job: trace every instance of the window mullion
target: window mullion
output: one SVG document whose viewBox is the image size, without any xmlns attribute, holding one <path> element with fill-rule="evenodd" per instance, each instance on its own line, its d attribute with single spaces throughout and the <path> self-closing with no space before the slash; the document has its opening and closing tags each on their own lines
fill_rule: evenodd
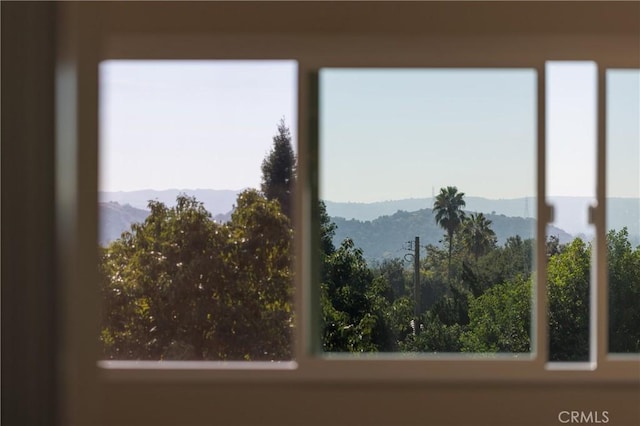
<svg viewBox="0 0 640 426">
<path fill-rule="evenodd" d="M 536 264 L 536 276 L 533 294 L 534 307 L 532 323 L 533 327 L 532 351 L 535 355 L 536 361 L 543 369 L 548 360 L 548 303 L 546 253 L 546 226 L 552 219 L 552 208 L 546 203 L 546 87 L 545 83 L 546 75 L 544 62 L 537 69 L 538 82 L 537 87 L 537 207 Z"/>
<path fill-rule="evenodd" d="M 599 65 L 597 73 L 597 143 L 596 206 L 592 220 L 595 227 L 595 254 L 593 258 L 594 267 L 592 270 L 590 327 L 591 345 L 590 350 L 592 363 L 605 362 L 608 352 L 608 325 L 609 321 L 608 308 L 608 298 L 609 294 L 608 283 L 606 228 L 606 85 L 606 68 Z"/>
</svg>

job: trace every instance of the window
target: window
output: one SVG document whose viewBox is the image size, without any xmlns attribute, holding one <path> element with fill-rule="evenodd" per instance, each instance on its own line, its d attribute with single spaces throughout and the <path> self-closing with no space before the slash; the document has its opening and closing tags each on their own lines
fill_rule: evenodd
<svg viewBox="0 0 640 426">
<path fill-rule="evenodd" d="M 292 58 L 298 61 L 299 84 L 299 159 L 302 184 L 298 186 L 299 219 L 311 217 L 317 159 L 313 154 L 317 136 L 315 76 L 322 67 L 527 67 L 537 70 L 537 168 L 545 166 L 544 111 L 544 62 L 550 59 L 594 60 L 600 70 L 627 66 L 638 58 L 636 26 L 625 19 L 633 14 L 635 5 L 617 7 L 615 14 L 622 20 L 613 27 L 601 19 L 600 5 L 513 5 L 505 6 L 477 4 L 469 11 L 458 5 L 347 5 L 300 5 L 213 4 L 159 6 L 151 16 L 145 4 L 61 5 L 62 28 L 77 31 L 62 34 L 60 56 L 77 73 L 67 73 L 60 67 L 59 87 L 67 96 L 58 98 L 60 173 L 58 178 L 61 230 L 65 231 L 64 298 L 84 302 L 71 305 L 65 313 L 65 372 L 73 378 L 64 388 L 65 415 L 82 424 L 99 416 L 105 423 L 206 424 L 212 416 L 224 424 L 289 423 L 332 423 L 336 412 L 345 413 L 345 422 L 388 423 L 415 422 L 427 416 L 435 423 L 450 424 L 480 421 L 488 424 L 553 423 L 567 406 L 617 413 L 622 422 L 633 423 L 637 360 L 620 362 L 607 359 L 601 342 L 607 335 L 601 285 L 594 291 L 599 296 L 593 309 L 597 314 L 597 365 L 594 371 L 559 371 L 547 367 L 544 355 L 516 362 L 502 359 L 476 360 L 457 358 L 428 361 L 421 359 L 326 360 L 314 357 L 314 322 L 309 314 L 311 306 L 318 306 L 310 286 L 317 267 L 311 260 L 311 251 L 317 241 L 308 220 L 300 223 L 296 262 L 299 290 L 295 296 L 300 315 L 296 317 L 297 330 L 311 330 L 298 335 L 295 345 L 295 364 L 283 369 L 236 365 L 173 364 L 168 368 L 131 363 L 96 369 L 96 347 L 92 345 L 97 327 L 95 289 L 85 284 L 95 281 L 96 201 L 98 62 L 105 59 L 273 59 Z M 540 267 L 535 290 L 539 302 L 534 309 L 536 354 L 546 354 L 546 297 L 542 290 L 546 272 Z M 546 183 L 544 174 L 537 173 L 537 240 L 545 239 L 542 224 L 551 219 L 544 201 Z M 290 28 L 263 17 L 283 18 L 292 17 Z M 468 410 L 452 408 L 459 399 L 470 400 Z M 346 16 L 330 25 L 318 18 L 324 16 Z M 424 400 L 430 401 L 427 413 L 414 411 Z M 604 222 L 597 225 L 599 245 L 603 243 Z M 508 400 L 513 410 L 494 410 Z M 445 24 L 425 25 L 424 19 L 434 19 Z M 598 30 L 591 35 L 583 31 L 592 25 Z M 598 137 L 600 153 L 605 140 L 602 134 Z M 602 188 L 596 198 L 604 205 Z M 310 400 L 317 409 L 309 414 Z M 538 244 L 536 258 L 544 254 Z M 603 96 L 599 96 L 600 121 Z M 602 254 L 597 263 L 604 266 Z"/>
<path fill-rule="evenodd" d="M 632 306 L 637 306 L 639 299 L 640 277 L 632 273 L 634 259 L 638 259 L 638 248 L 640 244 L 640 205 L 638 200 L 640 192 L 640 69 L 610 69 L 606 71 L 607 151 L 607 217 L 609 304 L 609 351 L 613 353 L 627 353 L 640 352 L 640 338 L 630 325 L 637 322 Z"/>
<path fill-rule="evenodd" d="M 551 61 L 546 66 L 547 124 L 547 202 L 553 206 L 553 221 L 556 231 L 548 229 L 548 240 L 546 252 L 549 300 L 549 357 L 551 361 L 565 361 L 588 362 L 590 357 L 590 289 L 596 285 L 591 278 L 591 272 L 598 263 L 591 261 L 598 248 L 594 235 L 594 228 L 588 217 L 589 208 L 595 204 L 596 172 L 596 121 L 597 101 L 596 97 L 597 65 L 592 62 L 563 62 Z M 563 236 L 558 229 L 565 231 Z"/>
<path fill-rule="evenodd" d="M 333 246 L 324 249 L 321 281 L 322 327 L 322 349 L 328 352 L 401 352 L 439 355 L 449 353 L 518 353 L 526 358 L 531 349 L 531 288 L 536 236 L 535 205 L 536 86 L 537 76 L 534 69 L 321 68 L 319 78 L 319 105 L 320 197 L 334 225 Z"/>
<path fill-rule="evenodd" d="M 100 293 L 103 310 L 100 333 L 104 360 L 247 360 L 284 361 L 292 358 L 293 288 L 292 257 L 293 198 L 295 175 L 295 62 L 289 61 L 106 61 L 100 64 L 101 109 L 100 172 Z"/>
</svg>

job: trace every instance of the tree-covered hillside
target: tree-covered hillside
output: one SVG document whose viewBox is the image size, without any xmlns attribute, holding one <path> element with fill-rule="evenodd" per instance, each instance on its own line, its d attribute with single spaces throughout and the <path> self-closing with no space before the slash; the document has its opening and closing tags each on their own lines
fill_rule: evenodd
<svg viewBox="0 0 640 426">
<path fill-rule="evenodd" d="M 349 220 L 332 216 L 332 220 L 337 226 L 333 244 L 339 245 L 345 238 L 350 238 L 354 241 L 355 245 L 363 250 L 363 255 L 367 261 L 380 261 L 405 256 L 408 241 L 413 241 L 414 237 L 419 236 L 422 244 L 428 244 L 439 245 L 443 239 L 443 231 L 434 220 L 433 209 L 424 209 L 412 212 L 399 211 L 392 215 L 380 217 L 372 221 Z M 524 239 L 535 238 L 535 219 L 487 214 L 487 218 L 492 221 L 492 228 L 496 235 L 498 244 L 503 245 L 509 237 L 518 235 Z M 549 226 L 548 235 L 558 236 L 561 243 L 569 242 L 574 238 L 563 230 Z"/>
<path fill-rule="evenodd" d="M 129 230 L 132 224 L 143 222 L 148 215 L 149 211 L 133 207 L 128 204 L 122 205 L 116 202 L 107 202 L 103 203 L 99 203 L 99 241 L 100 245 L 105 246 L 120 237 L 123 232 Z"/>
</svg>

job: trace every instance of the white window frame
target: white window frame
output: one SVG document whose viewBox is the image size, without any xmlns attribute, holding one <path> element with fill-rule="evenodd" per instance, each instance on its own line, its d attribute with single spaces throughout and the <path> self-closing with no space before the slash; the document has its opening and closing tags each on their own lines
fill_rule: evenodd
<svg viewBox="0 0 640 426">
<path fill-rule="evenodd" d="M 614 384 L 624 387 L 640 385 L 640 365 L 638 356 L 608 355 L 608 295 L 605 233 L 606 101 L 606 69 L 638 67 L 637 44 L 632 36 L 622 34 L 602 36 L 585 34 L 457 34 L 437 33 L 411 34 L 387 29 L 379 34 L 369 29 L 331 33 L 300 30 L 280 33 L 264 30 L 219 30 L 203 21 L 202 12 L 224 12 L 224 5 L 202 3 L 195 6 L 169 6 L 165 13 L 150 3 L 130 5 L 115 2 L 95 5 L 60 3 L 57 78 L 57 208 L 62 298 L 68 301 L 62 320 L 62 370 L 68 379 L 64 381 L 62 414 L 71 422 L 93 421 L 107 408 L 124 412 L 135 409 L 121 397 L 134 389 L 146 389 L 142 400 L 169 399 L 178 388 L 203 398 L 221 398 L 220 383 L 234 390 L 221 400 L 229 403 L 252 386 L 291 385 L 333 389 L 346 385 L 375 387 L 383 383 L 393 386 L 446 384 L 472 386 L 537 384 L 541 386 Z M 310 148 L 317 133 L 312 89 L 313 77 L 321 67 L 529 68 L 537 71 L 537 241 L 545 241 L 545 228 L 553 212 L 545 202 L 545 62 L 551 60 L 594 60 L 598 66 L 598 161 L 597 202 L 592 215 L 596 231 L 594 282 L 591 292 L 591 325 L 596 331 L 591 340 L 590 361 L 583 363 L 548 363 L 547 326 L 546 266 L 537 267 L 533 317 L 536 323 L 532 354 L 518 358 L 511 355 L 496 355 L 483 359 L 470 355 L 424 356 L 380 355 L 358 357 L 314 355 L 313 298 L 313 234 L 310 221 L 316 158 Z M 109 59 L 292 59 L 298 62 L 298 143 L 300 183 L 297 188 L 296 247 L 296 318 L 295 361 L 276 363 L 254 362 L 138 362 L 115 361 L 96 363 L 98 351 L 96 335 L 99 307 L 97 288 L 86 283 L 96 282 L 98 123 L 98 63 Z M 171 410 L 181 410 L 177 407 L 158 406 L 156 424 L 171 424 Z M 105 423 L 119 419 L 138 419 L 133 412 L 121 416 L 106 416 Z M 537 244 L 536 259 L 545 258 L 545 244 Z M 234 418 L 223 402 L 217 407 L 227 419 Z M 242 17 L 230 17 L 242 28 Z M 202 423 L 210 413 L 201 413 Z"/>
</svg>

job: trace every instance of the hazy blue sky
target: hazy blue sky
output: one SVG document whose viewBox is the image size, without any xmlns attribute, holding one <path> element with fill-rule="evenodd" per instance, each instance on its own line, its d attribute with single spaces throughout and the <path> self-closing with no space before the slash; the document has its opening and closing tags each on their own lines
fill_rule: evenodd
<svg viewBox="0 0 640 426">
<path fill-rule="evenodd" d="M 535 73 L 531 70 L 383 70 L 332 69 L 321 71 L 320 91 L 321 190 L 325 198 L 336 201 L 372 201 L 431 196 L 432 190 L 451 185 L 470 195 L 494 198 L 512 198 L 535 194 L 535 100 L 536 96 Z"/>
<path fill-rule="evenodd" d="M 260 186 L 260 167 L 263 159 L 270 149 L 279 120 L 283 117 L 296 138 L 297 63 L 290 61 L 105 61 L 100 66 L 101 79 L 100 188 L 105 191 L 152 189 L 237 189 Z"/>
<path fill-rule="evenodd" d="M 546 66 L 547 126 L 547 190 L 549 195 L 570 195 L 595 197 L 596 174 L 597 108 L 597 68 L 594 62 L 552 62 Z"/>
<path fill-rule="evenodd" d="M 536 76 L 534 70 L 372 70 L 334 69 L 321 71 L 320 139 L 321 143 L 321 197 L 334 201 L 371 201 L 429 196 L 443 186 L 456 185 L 469 195 L 493 198 L 513 198 L 535 194 Z M 101 191 L 181 188 L 241 189 L 260 185 L 260 163 L 270 148 L 278 121 L 284 116 L 296 138 L 297 69 L 294 61 L 108 61 L 101 65 Z M 590 166 L 594 163 L 595 137 L 595 66 L 584 62 L 581 66 L 562 64 L 548 67 L 549 135 L 549 190 L 551 195 L 589 195 L 595 178 Z M 618 72 L 610 76 L 610 159 L 615 165 L 609 175 L 611 196 L 639 196 L 640 164 L 640 72 Z"/>
<path fill-rule="evenodd" d="M 640 70 L 613 70 L 608 72 L 607 79 L 607 107 L 608 121 L 607 132 L 608 148 L 607 156 L 608 172 L 607 191 L 611 196 L 640 197 Z"/>
</svg>

